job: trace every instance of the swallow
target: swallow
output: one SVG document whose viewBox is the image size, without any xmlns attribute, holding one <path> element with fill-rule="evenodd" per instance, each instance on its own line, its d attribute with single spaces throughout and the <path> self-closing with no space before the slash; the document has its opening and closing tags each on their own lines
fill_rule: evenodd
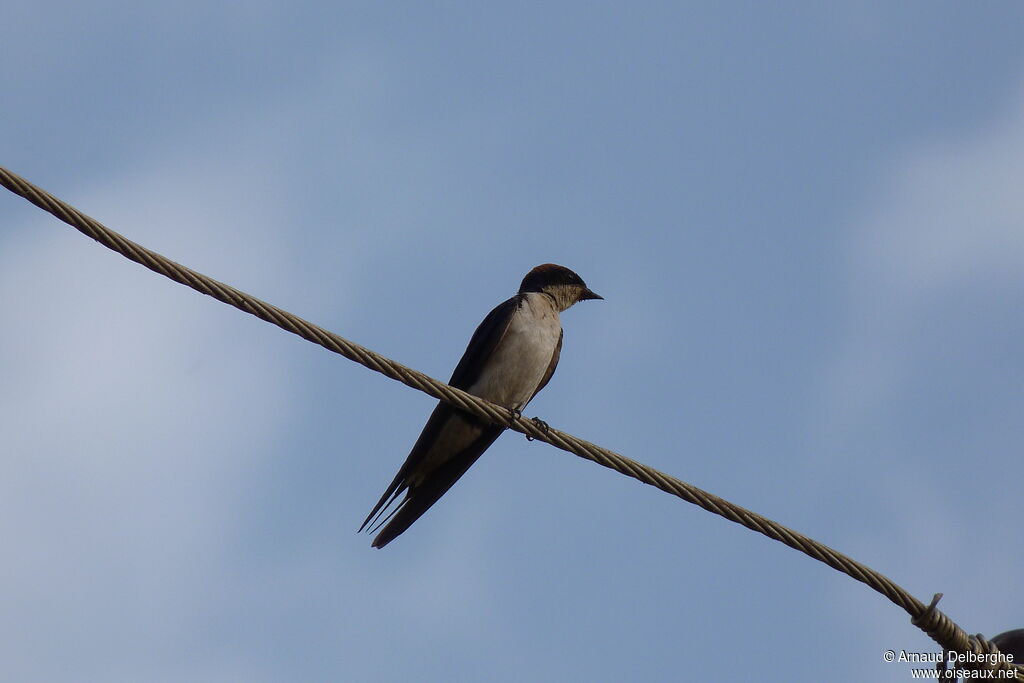
<svg viewBox="0 0 1024 683">
<path fill-rule="evenodd" d="M 517 415 L 550 380 L 559 361 L 563 335 L 559 314 L 581 300 L 604 299 L 589 289 L 580 276 L 568 268 L 553 264 L 543 264 L 532 269 L 524 278 L 517 294 L 495 307 L 478 326 L 449 381 L 450 385 L 507 408 Z M 446 493 L 496 439 L 506 427 L 476 417 L 441 401 L 435 408 L 401 468 L 359 529 L 381 530 L 372 543 L 373 547 L 382 548 L 405 531 Z M 405 496 L 389 514 L 384 514 L 404 492 Z"/>
</svg>

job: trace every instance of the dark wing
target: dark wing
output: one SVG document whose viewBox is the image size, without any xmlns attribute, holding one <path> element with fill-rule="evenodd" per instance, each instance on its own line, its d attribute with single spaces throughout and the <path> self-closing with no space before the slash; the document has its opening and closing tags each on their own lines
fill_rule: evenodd
<svg viewBox="0 0 1024 683">
<path fill-rule="evenodd" d="M 474 333 L 460 361 L 456 367 L 449 381 L 450 385 L 464 390 L 468 389 L 478 378 L 483 366 L 505 334 L 514 312 L 521 304 L 522 295 L 516 295 L 494 308 L 480 324 Z"/>
<path fill-rule="evenodd" d="M 399 482 L 391 498 L 397 497 L 403 490 L 407 491 L 405 497 L 386 520 L 387 524 L 373 540 L 372 546 L 378 548 L 383 547 L 406 530 L 450 489 L 500 435 L 505 427 L 491 423 L 484 424 L 476 418 L 455 411 L 451 416 L 447 428 L 463 428 L 472 434 L 468 443 L 435 469 L 431 471 L 418 484 L 410 484 L 404 479 Z M 435 409 L 435 415 L 448 406 L 444 405 Z M 467 422 L 456 427 L 451 424 L 457 422 Z"/>
<path fill-rule="evenodd" d="M 373 542 L 374 547 L 381 547 L 404 531 L 451 487 L 493 442 L 504 428 L 468 415 L 442 401 L 435 408 L 407 458 L 394 479 L 361 526 L 360 531 L 375 522 L 404 490 L 408 494 L 385 521 L 395 516 Z M 483 367 L 506 332 L 513 313 L 521 302 L 518 295 L 499 305 L 488 314 L 475 331 L 449 382 L 451 386 L 465 390 L 477 380 Z M 410 484 L 410 477 L 421 464 L 443 430 L 453 430 L 459 433 L 458 442 L 465 444 L 415 486 Z"/>
</svg>

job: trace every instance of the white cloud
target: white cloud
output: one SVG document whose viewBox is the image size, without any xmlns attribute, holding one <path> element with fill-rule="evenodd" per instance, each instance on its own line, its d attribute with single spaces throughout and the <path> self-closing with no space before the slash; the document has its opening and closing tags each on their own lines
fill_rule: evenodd
<svg viewBox="0 0 1024 683">
<path fill-rule="evenodd" d="M 1019 329 L 1020 296 L 1024 282 L 1024 196 L 1019 187 L 1024 173 L 1024 95 L 978 130 L 897 153 L 883 175 L 884 197 L 851 224 L 848 267 L 849 298 L 843 338 L 825 378 L 827 402 L 820 415 L 820 452 L 857 456 L 857 463 L 842 465 L 857 481 L 847 483 L 866 507 L 860 519 L 885 517 L 884 526 L 852 526 L 836 544 L 892 577 L 927 602 L 936 589 L 947 593 L 942 607 L 968 631 L 992 634 L 1013 626 L 1005 595 L 1024 561 L 1011 521 L 1019 496 L 1005 477 L 1019 478 L 1019 408 L 1024 405 L 1024 387 L 1004 379 L 1018 373 L 1023 359 L 1019 344 L 1009 343 Z M 874 606 L 839 596 L 841 615 L 858 615 L 865 640 L 877 646 L 879 614 Z M 902 629 L 886 634 L 885 647 L 916 647 L 922 637 Z M 998 361 L 988 359 L 989 349 L 1001 349 Z"/>
<path fill-rule="evenodd" d="M 245 316 L 187 290 L 99 247 L 48 215 L 38 214 L 13 225 L 0 260 L 0 291 L 4 291 L 5 334 L 0 337 L 0 432 L 5 436 L 0 468 L 0 523 L 6 554 L 0 570 L 5 605 L 0 622 L 0 654 L 8 674 L 20 680 L 88 679 L 95 674 L 134 679 L 180 647 L 228 577 L 225 560 L 245 505 L 248 485 L 270 455 L 268 445 L 289 419 L 294 392 L 285 363 L 267 361 L 264 348 L 273 335 L 258 335 Z M 193 164 L 144 167 L 129 177 L 108 178 L 94 188 L 74 191 L 74 203 L 149 246 L 160 241 L 185 262 L 206 259 L 257 290 L 278 291 L 289 281 L 289 264 L 268 202 L 241 211 L 218 201 L 227 181 L 258 188 L 271 179 L 255 175 L 241 160 L 221 161 L 215 153 Z M 124 649 L 124 661 L 94 661 L 97 654 Z M 246 678 L 215 674 L 225 680 Z"/>
<path fill-rule="evenodd" d="M 1024 194 L 1020 190 L 1020 178 L 1024 177 L 1024 94 L 1005 112 L 977 131 L 945 141 L 933 141 L 898 154 L 882 174 L 888 177 L 886 194 L 850 226 L 848 271 L 851 296 L 844 346 L 833 369 L 834 394 L 841 402 L 832 407 L 833 416 L 855 420 L 901 383 L 905 383 L 914 348 L 905 342 L 920 330 L 920 316 L 955 291 L 1001 291 L 1024 282 Z"/>
<path fill-rule="evenodd" d="M 855 235 L 854 265 L 870 277 L 881 290 L 898 296 L 926 294 L 950 283 L 988 282 L 995 278 L 1020 279 L 1024 260 L 1024 198 L 1018 181 L 1024 176 L 1024 97 L 1019 98 L 1010 111 L 979 132 L 953 141 L 928 145 L 912 151 L 895 164 L 891 193 Z"/>
</svg>

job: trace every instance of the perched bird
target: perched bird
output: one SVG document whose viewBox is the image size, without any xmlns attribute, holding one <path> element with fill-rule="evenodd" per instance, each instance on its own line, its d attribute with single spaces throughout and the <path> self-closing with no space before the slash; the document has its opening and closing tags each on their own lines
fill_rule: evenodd
<svg viewBox="0 0 1024 683">
<path fill-rule="evenodd" d="M 579 301 L 604 298 L 591 291 L 577 274 L 565 267 L 553 264 L 543 264 L 532 269 L 523 279 L 518 293 L 492 310 L 478 327 L 449 381 L 450 385 L 505 407 L 517 413 L 549 382 L 558 362 L 562 344 L 562 331 L 559 314 Z M 369 525 L 374 530 L 387 523 L 372 542 L 372 547 L 382 548 L 402 533 L 421 516 L 453 485 L 497 438 L 506 427 L 480 419 L 443 402 L 439 402 L 395 478 L 360 527 L 360 532 Z M 403 492 L 405 496 L 390 514 L 380 519 Z"/>
</svg>

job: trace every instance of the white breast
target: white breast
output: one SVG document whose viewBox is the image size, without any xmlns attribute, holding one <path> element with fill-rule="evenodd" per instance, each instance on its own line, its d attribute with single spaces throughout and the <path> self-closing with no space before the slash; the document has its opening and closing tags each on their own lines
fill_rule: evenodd
<svg viewBox="0 0 1024 683">
<path fill-rule="evenodd" d="M 561 334 L 561 328 L 559 316 L 549 297 L 538 293 L 526 293 L 522 304 L 515 313 L 504 336 L 477 381 L 468 391 L 476 395 L 504 406 L 521 410 L 529 400 L 545 375 Z"/>
</svg>

